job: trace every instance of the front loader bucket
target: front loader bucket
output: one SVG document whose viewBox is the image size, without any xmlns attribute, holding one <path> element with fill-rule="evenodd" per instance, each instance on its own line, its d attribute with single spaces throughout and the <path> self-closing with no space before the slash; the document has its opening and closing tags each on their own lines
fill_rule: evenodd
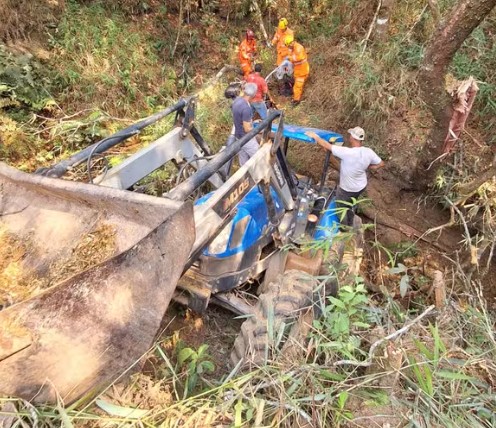
<svg viewBox="0 0 496 428">
<path fill-rule="evenodd" d="M 94 393 L 114 380 L 143 355 L 152 344 L 191 250 L 195 237 L 192 205 L 124 191 L 21 173 L 0 162 L 0 304 L 5 307 L 0 313 L 0 396 L 18 396 L 36 403 L 53 402 L 60 398 L 67 404 L 87 393 Z"/>
</svg>

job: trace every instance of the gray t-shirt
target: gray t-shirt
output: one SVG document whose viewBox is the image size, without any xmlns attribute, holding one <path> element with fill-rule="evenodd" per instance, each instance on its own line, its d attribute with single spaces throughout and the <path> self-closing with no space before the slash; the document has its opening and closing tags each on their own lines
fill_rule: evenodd
<svg viewBox="0 0 496 428">
<path fill-rule="evenodd" d="M 351 148 L 332 145 L 332 154 L 341 160 L 340 169 L 340 181 L 339 186 L 344 190 L 350 192 L 358 192 L 364 189 L 367 184 L 367 179 L 366 170 L 371 164 L 376 165 L 382 162 L 381 158 L 371 149 L 366 147 L 353 147 Z"/>
<path fill-rule="evenodd" d="M 242 97 L 237 97 L 233 103 L 231 107 L 232 112 L 233 116 L 233 120 L 235 129 L 235 137 L 238 139 L 246 135 L 246 133 L 243 127 L 243 122 L 252 122 L 252 109 L 248 101 L 247 101 Z"/>
</svg>

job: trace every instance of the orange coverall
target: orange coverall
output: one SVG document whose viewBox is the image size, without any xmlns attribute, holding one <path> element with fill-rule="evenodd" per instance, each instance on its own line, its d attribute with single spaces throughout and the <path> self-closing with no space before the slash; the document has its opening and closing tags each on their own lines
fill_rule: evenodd
<svg viewBox="0 0 496 428">
<path fill-rule="evenodd" d="M 290 35 L 294 37 L 294 31 L 288 28 L 284 30 L 278 28 L 272 40 L 272 45 L 275 45 L 277 50 L 277 63 L 278 67 L 281 64 L 285 57 L 289 56 L 289 49 L 285 44 L 285 40 L 286 36 Z"/>
<path fill-rule="evenodd" d="M 289 60 L 293 63 L 294 69 L 294 75 L 295 81 L 293 89 L 293 101 L 300 101 L 302 96 L 303 88 L 305 82 L 309 75 L 310 69 L 305 48 L 300 44 L 295 41 L 292 47 L 289 52 Z"/>
<path fill-rule="evenodd" d="M 247 77 L 253 70 L 253 58 L 256 52 L 256 42 L 253 38 L 253 40 L 244 39 L 239 46 L 238 56 L 244 76 Z"/>
</svg>

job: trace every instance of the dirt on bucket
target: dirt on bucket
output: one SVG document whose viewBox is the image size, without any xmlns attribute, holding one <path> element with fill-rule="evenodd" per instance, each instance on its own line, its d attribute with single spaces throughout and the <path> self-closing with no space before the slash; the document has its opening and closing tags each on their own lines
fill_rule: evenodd
<svg viewBox="0 0 496 428">
<path fill-rule="evenodd" d="M 29 235 L 22 237 L 9 231 L 6 227 L 0 226 L 0 309 L 30 298 L 41 291 L 91 267 L 102 262 L 113 255 L 116 249 L 116 232 L 114 227 L 105 223 L 100 223 L 91 231 L 83 235 L 69 256 L 52 263 L 45 272 L 37 272 L 24 263 L 28 255 L 33 256 L 37 250 Z"/>
</svg>

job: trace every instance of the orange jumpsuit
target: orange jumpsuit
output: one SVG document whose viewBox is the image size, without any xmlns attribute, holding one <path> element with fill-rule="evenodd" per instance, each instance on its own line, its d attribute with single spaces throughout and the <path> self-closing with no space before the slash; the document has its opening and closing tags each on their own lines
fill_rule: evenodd
<svg viewBox="0 0 496 428">
<path fill-rule="evenodd" d="M 277 63 L 278 67 L 281 64 L 285 57 L 289 56 L 289 50 L 285 43 L 285 38 L 289 35 L 294 37 L 294 33 L 291 29 L 287 28 L 284 31 L 278 28 L 272 40 L 272 45 L 275 45 L 277 50 Z"/>
<path fill-rule="evenodd" d="M 303 88 L 305 82 L 309 75 L 310 69 L 305 48 L 300 44 L 295 41 L 289 53 L 289 58 L 293 65 L 294 69 L 294 75 L 295 81 L 293 89 L 293 101 L 300 101 L 302 96 Z"/>
<path fill-rule="evenodd" d="M 247 77 L 253 70 L 253 58 L 256 52 L 256 42 L 253 38 L 253 40 L 244 39 L 239 46 L 238 56 L 244 76 Z"/>
</svg>

